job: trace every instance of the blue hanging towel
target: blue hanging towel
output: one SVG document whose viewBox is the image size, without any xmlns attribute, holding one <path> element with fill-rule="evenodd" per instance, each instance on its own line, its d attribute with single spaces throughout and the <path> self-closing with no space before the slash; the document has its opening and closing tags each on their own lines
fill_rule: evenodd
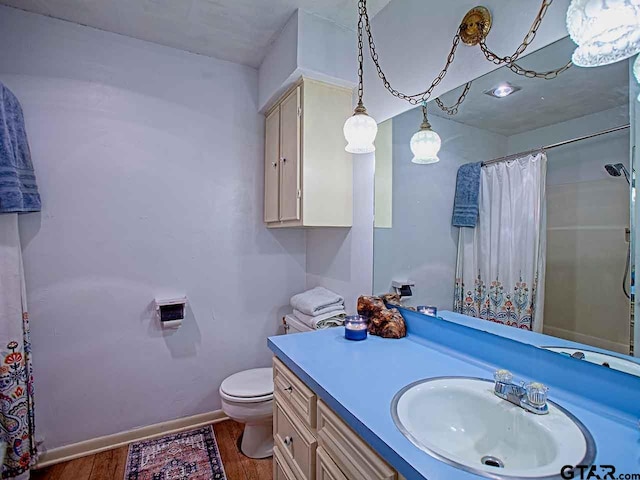
<svg viewBox="0 0 640 480">
<path fill-rule="evenodd" d="M 463 227 L 476 227 L 479 214 L 479 199 L 480 179 L 482 162 L 476 162 L 463 165 L 458 168 L 452 222 L 452 226 Z"/>
<path fill-rule="evenodd" d="M 36 212 L 41 210 L 41 203 L 30 153 L 21 105 L 13 93 L 0 82 L 0 213 L 13 213 Z"/>
</svg>

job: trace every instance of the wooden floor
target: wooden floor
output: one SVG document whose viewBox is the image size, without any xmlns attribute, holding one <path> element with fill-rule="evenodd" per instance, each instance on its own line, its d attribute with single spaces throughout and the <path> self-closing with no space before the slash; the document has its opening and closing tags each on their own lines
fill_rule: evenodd
<svg viewBox="0 0 640 480">
<path fill-rule="evenodd" d="M 128 448 L 127 446 L 55 465 L 44 469 L 33 471 L 31 475 L 31 480 L 123 480 L 125 471 Z M 242 432 L 242 425 L 229 420 L 213 425 L 227 478 L 227 480 L 272 480 L 272 459 L 256 460 L 246 457 L 239 452 L 237 444 Z"/>
</svg>

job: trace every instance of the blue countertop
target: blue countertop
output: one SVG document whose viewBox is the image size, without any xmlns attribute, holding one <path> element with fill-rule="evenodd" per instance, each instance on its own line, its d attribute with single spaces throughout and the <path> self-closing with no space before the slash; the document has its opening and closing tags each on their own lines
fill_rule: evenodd
<svg viewBox="0 0 640 480">
<path fill-rule="evenodd" d="M 458 469 L 436 459 L 419 449 L 403 436 L 392 420 L 390 409 L 392 398 L 404 386 L 420 379 L 443 376 L 467 376 L 491 379 L 495 369 L 500 367 L 480 358 L 465 355 L 460 349 L 429 341 L 422 336 L 410 333 L 403 339 L 387 339 L 371 336 L 365 341 L 354 342 L 344 339 L 342 327 L 313 332 L 273 337 L 268 340 L 269 348 L 389 463 L 408 479 L 451 480 L 477 478 L 485 478 Z M 567 389 L 551 388 L 550 399 L 570 411 L 589 429 L 596 443 L 597 452 L 595 464 L 613 464 L 619 473 L 640 473 L 640 431 L 632 412 L 627 414 L 591 399 L 581 399 L 567 383 Z M 569 360 L 558 355 L 543 351 L 545 359 Z M 640 390 L 637 399 L 640 403 Z M 524 380 L 534 379 L 519 377 Z"/>
</svg>

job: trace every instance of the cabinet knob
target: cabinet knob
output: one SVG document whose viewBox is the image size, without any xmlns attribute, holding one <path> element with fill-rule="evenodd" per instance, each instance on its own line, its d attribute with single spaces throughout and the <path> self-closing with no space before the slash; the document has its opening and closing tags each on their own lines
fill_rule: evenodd
<svg viewBox="0 0 640 480">
<path fill-rule="evenodd" d="M 289 387 L 284 388 L 284 391 L 290 393 L 292 392 L 292 386 L 287 386 Z"/>
<path fill-rule="evenodd" d="M 292 437 L 288 436 L 287 435 L 284 439 L 284 444 L 287 446 L 291 446 L 293 442 L 293 441 Z"/>
<path fill-rule="evenodd" d="M 282 157 L 281 159 L 282 163 L 286 163 L 287 159 L 286 161 L 286 158 Z"/>
<path fill-rule="evenodd" d="M 278 166 L 277 162 L 272 162 L 272 164 L 273 168 L 277 168 L 277 164 Z"/>
</svg>

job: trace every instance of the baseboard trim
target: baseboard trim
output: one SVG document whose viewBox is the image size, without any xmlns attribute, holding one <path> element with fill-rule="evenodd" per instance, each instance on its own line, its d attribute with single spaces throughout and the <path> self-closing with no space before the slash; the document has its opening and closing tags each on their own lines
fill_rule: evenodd
<svg viewBox="0 0 640 480">
<path fill-rule="evenodd" d="M 52 449 L 41 454 L 38 462 L 34 469 L 39 469 L 85 456 L 92 455 L 108 450 L 124 446 L 137 441 L 141 441 L 206 425 L 220 422 L 229 419 L 221 409 L 210 412 L 172 420 L 88 440 Z"/>
</svg>

